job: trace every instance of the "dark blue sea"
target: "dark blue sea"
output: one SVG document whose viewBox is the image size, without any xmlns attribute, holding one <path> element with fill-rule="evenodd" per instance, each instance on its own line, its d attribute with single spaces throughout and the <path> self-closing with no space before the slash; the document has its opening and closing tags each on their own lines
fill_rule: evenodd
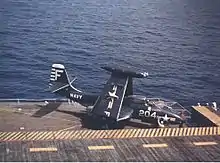
<svg viewBox="0 0 220 163">
<path fill-rule="evenodd" d="M 64 64 L 68 72 L 72 77 L 77 76 L 78 80 L 74 83 L 78 88 L 88 92 L 99 92 L 110 75 L 99 67 L 108 64 L 119 65 L 149 72 L 149 77 L 145 79 L 139 79 L 135 80 L 135 93 L 145 95 L 148 97 L 162 97 L 177 101 L 186 106 L 192 105 L 198 102 L 203 103 L 215 101 L 220 102 L 220 0 L 0 0 L 0 98 L 51 98 L 58 97 L 47 91 L 51 66 L 54 63 L 60 63 Z"/>
</svg>

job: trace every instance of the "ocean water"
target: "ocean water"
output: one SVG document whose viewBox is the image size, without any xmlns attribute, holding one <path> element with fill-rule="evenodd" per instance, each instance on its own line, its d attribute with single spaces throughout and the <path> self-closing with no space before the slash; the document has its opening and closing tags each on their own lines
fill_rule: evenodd
<svg viewBox="0 0 220 163">
<path fill-rule="evenodd" d="M 163 97 L 177 101 L 186 106 L 194 105 L 198 102 L 203 103 L 215 101 L 220 102 L 220 1 L 218 0 L 138 0 L 55 0 L 0 0 L 0 98 L 48 98 L 59 97 L 47 91 L 51 66 L 54 63 L 60 63 L 64 64 L 68 72 L 72 77 L 77 76 L 77 80 L 74 84 L 80 89 L 89 92 L 100 92 L 109 76 L 110 75 L 99 67 L 107 64 L 121 65 L 136 69 L 140 71 L 148 71 L 149 77 L 145 79 L 136 79 L 134 82 L 134 89 L 135 93 L 145 95 L 148 97 Z"/>
</svg>

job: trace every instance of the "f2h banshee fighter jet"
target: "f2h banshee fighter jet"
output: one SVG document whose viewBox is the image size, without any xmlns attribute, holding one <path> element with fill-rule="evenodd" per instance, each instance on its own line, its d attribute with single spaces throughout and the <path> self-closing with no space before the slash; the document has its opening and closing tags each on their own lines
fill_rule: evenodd
<svg viewBox="0 0 220 163">
<path fill-rule="evenodd" d="M 166 125 L 173 124 L 179 125 L 180 127 L 185 123 L 187 118 L 189 118 L 185 112 L 189 112 L 176 102 L 168 101 L 163 99 L 157 98 L 146 98 L 145 96 L 135 95 L 133 93 L 133 78 L 144 78 L 148 76 L 148 72 L 140 73 L 123 69 L 117 68 L 107 67 L 101 67 L 110 72 L 111 72 L 111 76 L 105 85 L 102 91 L 99 95 L 89 94 L 83 92 L 72 85 L 76 78 L 71 81 L 63 64 L 53 64 L 51 71 L 49 87 L 51 92 L 58 94 L 65 97 L 74 102 L 76 102 L 84 106 L 85 106 L 87 113 L 92 120 L 91 123 L 98 121 L 101 129 L 107 129 L 122 128 L 126 125 L 126 121 L 133 119 L 139 120 L 143 123 L 152 123 L 157 125 L 160 127 L 165 127 Z"/>
</svg>

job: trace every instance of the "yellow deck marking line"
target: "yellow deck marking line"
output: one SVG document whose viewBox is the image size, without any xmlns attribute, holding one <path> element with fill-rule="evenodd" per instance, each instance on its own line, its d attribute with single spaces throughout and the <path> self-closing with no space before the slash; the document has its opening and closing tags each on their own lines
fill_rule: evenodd
<svg viewBox="0 0 220 163">
<path fill-rule="evenodd" d="M 117 130 L 110 130 L 106 133 L 108 133 L 108 138 L 112 138 L 112 137 L 116 131 Z"/>
<path fill-rule="evenodd" d="M 57 151 L 57 148 L 30 148 L 29 151 L 32 152 L 53 152 Z"/>
<path fill-rule="evenodd" d="M 24 132 L 22 136 L 17 139 L 19 140 L 26 140 L 27 135 L 31 132 L 25 132 L 25 134 Z"/>
<path fill-rule="evenodd" d="M 170 136 L 174 136 L 176 129 L 177 128 L 172 128 L 172 132 Z"/>
<path fill-rule="evenodd" d="M 217 130 L 216 132 L 217 128 L 218 127 L 213 127 L 213 135 L 216 135 L 217 134 Z"/>
<path fill-rule="evenodd" d="M 118 134 L 117 138 L 121 138 L 122 134 L 124 134 L 125 131 L 123 130 L 119 130 L 122 131 Z"/>
<path fill-rule="evenodd" d="M 143 129 L 144 131 L 142 137 L 146 137 L 146 135 L 149 130 L 150 129 Z"/>
<path fill-rule="evenodd" d="M 62 139 L 60 140 L 64 139 L 64 138 L 68 133 L 69 135 L 69 131 L 64 131 L 66 132 L 62 131 L 62 135 L 61 133 L 57 138 L 58 139 Z"/>
<path fill-rule="evenodd" d="M 109 138 L 109 132 L 107 131 L 105 131 L 105 136 L 102 138 Z"/>
<path fill-rule="evenodd" d="M 38 136 L 36 138 L 35 136 L 35 140 L 43 140 L 41 138 L 48 132 L 40 131 L 42 132 L 38 133 Z"/>
<path fill-rule="evenodd" d="M 44 140 L 48 140 L 52 138 L 53 136 L 53 131 L 47 131 L 45 135 L 40 139 Z"/>
<path fill-rule="evenodd" d="M 27 140 L 32 140 L 38 133 L 38 131 L 34 132 L 33 133 L 30 137 L 27 137 Z"/>
<path fill-rule="evenodd" d="M 62 139 L 69 139 L 70 137 L 74 132 L 75 131 L 69 131 L 67 135 L 64 135 L 66 136 Z"/>
<path fill-rule="evenodd" d="M 205 135 L 209 135 L 209 132 L 210 128 L 209 127 L 205 127 Z"/>
<path fill-rule="evenodd" d="M 198 127 L 195 128 L 194 136 L 197 136 L 198 134 Z"/>
<path fill-rule="evenodd" d="M 172 129 L 170 128 L 168 128 L 168 130 L 166 134 L 166 136 L 168 136 L 169 137 L 171 133 Z"/>
<path fill-rule="evenodd" d="M 90 139 L 98 138 L 97 137 L 97 136 L 100 132 L 102 130 L 97 130 L 92 134 L 94 135 L 91 135 Z"/>
<path fill-rule="evenodd" d="M 206 135 L 210 135 L 210 127 L 206 127 Z"/>
<path fill-rule="evenodd" d="M 56 131 L 54 134 L 54 139 L 58 139 L 56 138 L 58 137 L 61 132 L 62 134 L 62 131 Z"/>
<path fill-rule="evenodd" d="M 48 135 L 47 139 L 55 139 L 54 134 L 55 136 L 55 131 L 52 131 L 50 135 Z"/>
<path fill-rule="evenodd" d="M 148 131 L 146 137 L 150 137 L 151 133 L 153 129 L 148 129 Z"/>
<path fill-rule="evenodd" d="M 198 136 L 202 134 L 201 133 L 202 128 L 198 128 Z"/>
<path fill-rule="evenodd" d="M 209 135 L 209 128 L 206 128 L 205 135 Z"/>
<path fill-rule="evenodd" d="M 133 129 L 129 129 L 129 130 L 125 137 L 128 138 L 130 138 L 132 133 L 135 131 Z"/>
<path fill-rule="evenodd" d="M 121 138 L 125 138 L 129 136 L 128 135 L 130 131 L 130 129 L 124 129 L 124 131 L 122 135 L 121 134 Z"/>
<path fill-rule="evenodd" d="M 3 138 L 8 136 L 7 135 L 11 133 L 12 132 L 3 132 L 2 134 L 1 132 L 0 139 L 1 140 L 5 139 Z"/>
<path fill-rule="evenodd" d="M 124 138 L 129 131 L 130 130 L 126 129 L 121 136 L 121 138 Z"/>
<path fill-rule="evenodd" d="M 81 137 L 82 130 L 78 130 L 78 132 L 75 136 L 75 139 L 81 139 L 82 135 Z"/>
<path fill-rule="evenodd" d="M 96 139 L 100 139 L 104 137 L 106 132 L 104 131 L 106 130 L 100 130 L 97 134 L 95 138 Z"/>
<path fill-rule="evenodd" d="M 105 130 L 101 130 L 97 135 L 96 138 L 99 138 L 97 139 L 102 138 L 105 136 Z"/>
<path fill-rule="evenodd" d="M 183 136 L 186 136 L 187 128 L 183 128 Z"/>
<path fill-rule="evenodd" d="M 4 134 L 1 138 L 1 140 L 6 140 L 4 139 L 11 135 L 14 134 L 16 134 L 16 132 L 8 132 Z"/>
<path fill-rule="evenodd" d="M 125 129 L 125 130 L 121 136 L 121 138 L 128 138 L 131 131 L 130 129 Z"/>
<path fill-rule="evenodd" d="M 41 137 L 42 133 L 42 131 L 38 132 L 32 139 L 33 140 L 41 140 L 39 138 Z"/>
<path fill-rule="evenodd" d="M 187 132 L 186 130 L 186 136 L 189 136 L 191 131 L 191 128 L 186 128 Z"/>
<path fill-rule="evenodd" d="M 26 139 L 29 139 L 33 137 L 37 132 L 32 132 L 34 131 L 31 132 L 28 134 Z"/>
<path fill-rule="evenodd" d="M 133 129 L 132 129 L 130 130 L 129 131 L 126 136 L 126 138 L 130 138 L 133 132 L 134 134 L 135 130 Z"/>
<path fill-rule="evenodd" d="M 75 138 L 75 136 L 78 132 L 79 131 L 75 131 L 72 133 L 73 134 L 69 136 L 70 141 L 71 140 Z"/>
<path fill-rule="evenodd" d="M 25 138 L 25 137 L 27 133 L 28 132 L 21 132 L 21 134 L 17 136 L 15 140 L 22 140 L 19 138 L 23 137 Z"/>
<path fill-rule="evenodd" d="M 11 140 L 39 140 L 58 139 L 84 139 L 111 138 L 122 138 L 143 137 L 162 137 L 167 136 L 165 137 L 182 136 L 192 136 L 213 135 L 220 135 L 220 127 L 196 127 L 192 128 L 188 127 L 190 128 L 165 128 L 143 129 L 133 129 L 111 130 L 86 130 L 64 131 L 39 131 L 17 132 L 7 132 L 1 133 L 0 140 L 4 141 Z"/>
<path fill-rule="evenodd" d="M 21 136 L 18 136 L 16 140 L 23 140 L 24 139 L 25 141 L 26 135 L 29 133 L 26 132 L 24 132 L 19 135 Z"/>
<path fill-rule="evenodd" d="M 180 128 L 179 133 L 178 135 L 181 136 L 183 136 L 183 129 L 185 128 Z"/>
<path fill-rule="evenodd" d="M 129 137 L 132 138 L 133 138 L 137 131 L 137 129 L 133 129 L 133 131 Z"/>
<path fill-rule="evenodd" d="M 150 137 L 154 137 L 154 135 L 156 131 L 156 129 L 153 129 L 151 133 Z"/>
<path fill-rule="evenodd" d="M 126 138 L 130 138 L 131 133 L 132 135 L 133 130 L 129 129 L 128 130 L 128 131 L 124 137 Z"/>
<path fill-rule="evenodd" d="M 9 133 L 5 135 L 4 134 L 4 139 L 2 140 L 7 140 L 11 138 L 12 137 L 18 133 L 16 132 L 11 132 Z"/>
<path fill-rule="evenodd" d="M 210 131 L 209 135 L 213 135 L 213 128 L 212 127 L 208 128 L 210 129 Z"/>
<path fill-rule="evenodd" d="M 72 141 L 74 138 L 74 140 L 78 138 L 79 135 L 80 137 L 80 130 L 78 130 L 73 134 L 75 135 L 71 137 Z"/>
<path fill-rule="evenodd" d="M 50 132 L 49 131 L 45 131 L 42 133 L 41 134 L 39 137 L 39 140 L 47 140 L 45 139 L 49 136 L 47 135 L 50 135 Z"/>
<path fill-rule="evenodd" d="M 160 133 L 160 135 L 158 136 L 165 137 L 168 130 L 168 128 L 164 128 Z"/>
<path fill-rule="evenodd" d="M 108 138 L 109 134 L 108 136 L 108 131 L 104 130 L 104 133 L 102 138 Z"/>
<path fill-rule="evenodd" d="M 96 130 L 91 131 L 87 136 L 87 139 L 91 139 L 91 136 L 92 138 L 95 132 L 96 134 Z"/>
<path fill-rule="evenodd" d="M 118 136 L 121 132 L 121 130 L 116 130 L 118 131 L 114 134 L 113 138 L 120 138 Z"/>
<path fill-rule="evenodd" d="M 194 142 L 192 143 L 196 146 L 212 145 L 217 145 L 219 143 L 215 142 Z"/>
<path fill-rule="evenodd" d="M 146 148 L 157 148 L 164 147 L 168 147 L 168 145 L 164 143 L 160 144 L 143 144 L 143 147 Z"/>
<path fill-rule="evenodd" d="M 145 130 L 144 129 L 140 129 L 140 132 L 138 136 L 136 137 L 143 137 L 143 134 Z"/>
<path fill-rule="evenodd" d="M 142 129 L 135 129 L 135 131 L 136 131 L 132 137 L 132 138 L 136 138 L 140 133 L 140 130 Z"/>
<path fill-rule="evenodd" d="M 20 132 L 18 132 L 12 136 L 8 137 L 7 140 L 16 140 L 16 137 L 22 133 Z"/>
<path fill-rule="evenodd" d="M 108 146 L 88 146 L 88 149 L 91 150 L 98 150 L 111 149 L 115 149 L 114 146 L 110 145 Z"/>
<path fill-rule="evenodd" d="M 67 131 L 63 131 L 63 133 L 64 134 L 60 135 L 59 139 L 64 140 L 68 139 L 71 134 L 72 136 L 73 131 L 69 130 Z"/>
<path fill-rule="evenodd" d="M 180 128 L 176 128 L 176 132 L 175 132 L 174 136 L 178 136 L 180 132 Z"/>
<path fill-rule="evenodd" d="M 10 137 L 18 132 L 6 132 L 2 137 L 2 138 L 0 139 L 5 140 L 9 137 Z"/>
<path fill-rule="evenodd" d="M 26 140 L 29 140 L 29 136 L 30 137 L 35 133 L 33 132 L 28 132 L 30 133 L 26 135 Z"/>
<path fill-rule="evenodd" d="M 82 135 L 82 138 L 86 137 L 84 136 L 89 134 L 88 133 L 92 130 L 82 130 L 81 137 Z"/>
<path fill-rule="evenodd" d="M 83 139 L 87 139 L 87 137 L 91 132 L 93 130 L 84 130 L 83 134 L 82 132 L 82 137 Z"/>
<path fill-rule="evenodd" d="M 167 128 L 162 128 L 164 129 L 160 129 L 160 131 L 158 137 L 162 137 L 165 131 L 167 131 Z"/>
<path fill-rule="evenodd" d="M 191 129 L 190 135 L 189 133 L 189 136 L 193 136 L 194 134 L 194 132 L 195 128 L 193 127 L 189 129 Z"/>
<path fill-rule="evenodd" d="M 155 132 L 154 137 L 158 137 L 158 135 L 160 131 L 159 127 L 158 129 L 155 129 Z"/>
<path fill-rule="evenodd" d="M 44 140 L 42 138 L 48 133 L 46 132 L 41 132 L 38 137 L 37 140 Z"/>
<path fill-rule="evenodd" d="M 165 128 L 160 128 L 158 133 L 158 137 L 161 137 L 162 136 L 164 131 L 165 131 Z"/>
<path fill-rule="evenodd" d="M 137 129 L 136 134 L 135 132 L 134 138 L 138 137 L 139 133 L 140 135 L 141 129 Z"/>
<path fill-rule="evenodd" d="M 200 135 L 205 135 L 206 131 L 206 129 L 207 128 L 203 127 L 202 126 Z"/>
<path fill-rule="evenodd" d="M 55 132 L 55 139 L 60 139 L 60 137 L 62 137 L 65 132 L 59 130 L 56 134 Z"/>
<path fill-rule="evenodd" d="M 139 135 L 136 136 L 138 137 L 142 137 L 143 133 L 144 133 L 144 129 L 140 129 L 139 134 Z"/>
<path fill-rule="evenodd" d="M 134 138 L 135 134 L 137 133 L 137 129 L 132 129 L 131 134 L 130 132 L 129 138 Z"/>
<path fill-rule="evenodd" d="M 39 140 L 39 137 L 41 137 L 43 132 L 41 131 L 40 131 L 33 132 L 33 135 L 30 135 L 32 136 L 26 139 L 34 140 Z M 30 138 L 31 138 L 32 139 L 30 139 Z"/>
</svg>

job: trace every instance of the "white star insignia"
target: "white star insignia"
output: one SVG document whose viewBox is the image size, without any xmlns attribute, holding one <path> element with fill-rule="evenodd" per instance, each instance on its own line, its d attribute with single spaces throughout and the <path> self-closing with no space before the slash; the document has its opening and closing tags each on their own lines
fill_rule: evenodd
<svg viewBox="0 0 220 163">
<path fill-rule="evenodd" d="M 163 116 L 164 121 L 168 121 L 169 119 L 166 113 L 164 117 Z"/>
</svg>

